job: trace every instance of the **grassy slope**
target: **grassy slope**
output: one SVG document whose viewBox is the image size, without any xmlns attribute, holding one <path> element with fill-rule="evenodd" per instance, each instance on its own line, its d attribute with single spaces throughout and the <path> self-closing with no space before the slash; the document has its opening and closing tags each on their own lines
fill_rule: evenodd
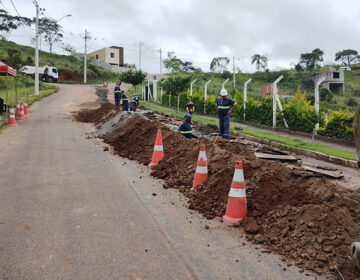
<svg viewBox="0 0 360 280">
<path fill-rule="evenodd" d="M 350 152 L 339 149 L 332 148 L 322 145 L 310 143 L 297 139 L 282 137 L 270 132 L 264 132 L 256 130 L 245 129 L 237 132 L 265 139 L 272 141 L 281 143 L 286 145 L 300 148 L 304 149 L 323 153 L 328 155 L 342 158 L 350 160 L 354 160 L 355 156 L 355 152 Z M 172 115 L 177 117 L 182 118 L 185 112 L 177 112 L 172 109 L 160 107 L 150 103 L 144 101 L 143 105 L 148 108 L 153 110 Z M 199 122 L 218 126 L 218 122 L 216 120 L 210 119 L 196 115 L 194 115 L 192 120 Z M 235 130 L 232 126 L 230 130 Z"/>
<path fill-rule="evenodd" d="M 83 74 L 83 62 L 74 57 L 66 55 L 62 55 L 54 54 L 44 51 L 40 51 L 39 56 L 39 65 L 51 65 L 57 67 L 61 73 L 61 71 L 76 72 L 81 78 Z M 29 46 L 19 45 L 13 42 L 2 40 L 0 40 L 0 61 L 6 62 L 7 58 L 6 48 L 17 49 L 21 54 L 23 60 L 25 61 L 29 60 L 33 64 L 35 59 L 34 56 L 35 52 L 34 48 Z M 117 74 L 89 64 L 87 74 L 88 72 L 88 79 L 89 83 L 101 81 L 106 78 L 109 81 L 114 81 L 118 79 Z"/>
</svg>

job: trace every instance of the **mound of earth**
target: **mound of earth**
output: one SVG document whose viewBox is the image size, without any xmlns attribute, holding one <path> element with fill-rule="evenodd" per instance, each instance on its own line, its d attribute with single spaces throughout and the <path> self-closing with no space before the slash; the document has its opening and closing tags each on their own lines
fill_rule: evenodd
<svg viewBox="0 0 360 280">
<path fill-rule="evenodd" d="M 165 155 L 163 159 L 152 171 L 152 176 L 166 180 L 163 187 L 179 189 L 188 199 L 190 208 L 199 212 L 209 219 L 224 216 L 236 161 L 243 160 L 248 206 L 248 214 L 243 225 L 247 238 L 252 242 L 262 244 L 265 252 L 274 252 L 283 256 L 283 260 L 290 265 L 295 264 L 302 268 L 312 270 L 320 274 L 334 272 L 337 268 L 346 279 L 360 279 L 360 273 L 353 264 L 350 258 L 350 243 L 360 240 L 360 203 L 357 195 L 351 195 L 348 190 L 345 194 L 353 199 L 351 204 L 344 203 L 336 197 L 344 195 L 330 179 L 316 177 L 310 172 L 293 170 L 282 163 L 257 159 L 252 151 L 240 143 L 226 141 L 220 138 L 213 141 L 205 139 L 188 139 L 166 127 L 163 122 L 135 117 L 120 131 L 112 134 L 104 140 L 113 146 L 115 153 L 146 165 L 150 163 L 156 136 L 157 128 L 161 128 Z M 207 182 L 190 192 L 195 171 L 200 144 L 206 144 L 209 175 Z"/>
<path fill-rule="evenodd" d="M 104 103 L 102 106 L 96 109 L 88 110 L 83 110 L 79 112 L 75 116 L 76 121 L 80 122 L 89 123 L 99 124 L 107 121 L 115 116 L 119 112 L 118 108 L 114 105 L 110 103 Z"/>
</svg>

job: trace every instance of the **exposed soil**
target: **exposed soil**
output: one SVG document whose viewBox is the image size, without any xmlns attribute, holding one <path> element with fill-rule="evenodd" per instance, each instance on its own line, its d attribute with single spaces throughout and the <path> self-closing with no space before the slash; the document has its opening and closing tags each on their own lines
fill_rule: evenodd
<svg viewBox="0 0 360 280">
<path fill-rule="evenodd" d="M 179 189 L 189 200 L 189 208 L 199 212 L 209 219 L 224 215 L 236 161 L 243 160 L 248 207 L 248 214 L 243 226 L 247 238 L 253 242 L 262 244 L 265 252 L 275 252 L 283 256 L 283 260 L 290 265 L 295 264 L 302 268 L 312 270 L 320 274 L 334 273 L 337 268 L 346 279 L 360 279 L 360 273 L 355 267 L 350 259 L 350 246 L 351 242 L 360 240 L 360 211 L 358 195 L 350 191 L 343 192 L 334 182 L 326 178 L 318 178 L 316 174 L 304 171 L 299 165 L 294 170 L 282 163 L 257 159 L 252 151 L 240 143 L 226 141 L 220 138 L 213 141 L 202 139 L 188 139 L 164 126 L 162 122 L 134 118 L 123 130 L 104 140 L 113 146 L 115 153 L 146 165 L 150 162 L 157 129 L 161 127 L 165 155 L 163 160 L 153 168 L 152 176 L 166 180 L 163 187 Z M 206 144 L 209 174 L 208 181 L 194 190 L 190 191 L 196 166 L 200 143 Z M 345 195 L 352 198 L 350 204 L 340 198 Z M 99 115 L 107 110 L 101 109 L 95 115 L 100 119 Z M 79 118 L 85 119 L 85 114 Z"/>
<path fill-rule="evenodd" d="M 80 122 L 97 124 L 105 122 L 114 117 L 119 112 L 118 108 L 114 105 L 110 103 L 104 103 L 101 107 L 96 109 L 90 110 L 83 110 L 77 113 L 75 116 L 76 121 Z"/>
</svg>

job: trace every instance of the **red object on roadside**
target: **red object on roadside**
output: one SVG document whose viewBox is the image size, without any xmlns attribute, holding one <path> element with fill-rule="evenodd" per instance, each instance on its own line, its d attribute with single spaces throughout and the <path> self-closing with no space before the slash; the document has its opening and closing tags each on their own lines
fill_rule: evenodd
<svg viewBox="0 0 360 280">
<path fill-rule="evenodd" d="M 10 110 L 10 115 L 8 123 L 9 126 L 15 126 L 17 125 L 16 122 L 14 108 L 11 107 Z"/>
<path fill-rule="evenodd" d="M 160 160 L 162 160 L 164 156 L 164 153 L 162 140 L 161 129 L 158 129 L 155 142 L 154 149 L 152 157 L 152 160 L 149 166 L 153 166 L 158 164 Z"/>
</svg>

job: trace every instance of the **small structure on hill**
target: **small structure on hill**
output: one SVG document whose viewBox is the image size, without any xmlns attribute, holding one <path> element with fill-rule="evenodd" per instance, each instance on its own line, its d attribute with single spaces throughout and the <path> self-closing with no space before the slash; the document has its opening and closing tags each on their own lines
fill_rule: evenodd
<svg viewBox="0 0 360 280">
<path fill-rule="evenodd" d="M 338 72 L 335 68 L 331 68 L 327 71 L 313 76 L 314 83 L 315 82 L 316 84 L 316 81 L 323 80 L 322 84 L 321 82 L 321 87 L 327 88 L 329 90 L 335 93 L 343 93 L 346 91 L 345 90 L 344 70 L 340 69 Z"/>
</svg>

